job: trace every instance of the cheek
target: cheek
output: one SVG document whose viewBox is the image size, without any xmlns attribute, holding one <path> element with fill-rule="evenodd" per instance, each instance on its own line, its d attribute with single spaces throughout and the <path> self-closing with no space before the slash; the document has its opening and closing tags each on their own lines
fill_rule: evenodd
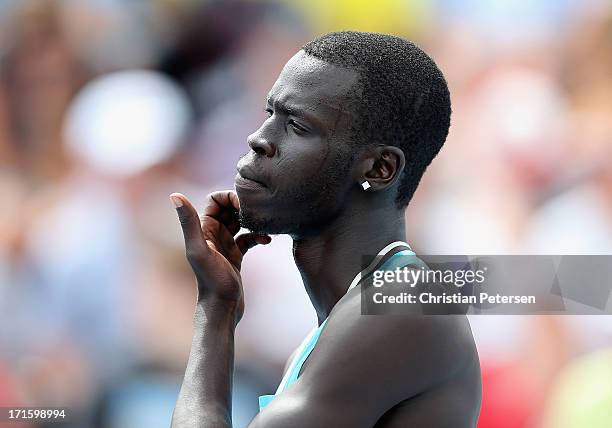
<svg viewBox="0 0 612 428">
<path fill-rule="evenodd" d="M 322 142 L 310 142 L 305 139 L 304 141 L 296 142 L 286 149 L 285 155 L 279 158 L 279 173 L 287 176 L 292 179 L 308 180 L 317 177 L 321 172 L 325 170 L 330 153 L 329 146 Z"/>
</svg>

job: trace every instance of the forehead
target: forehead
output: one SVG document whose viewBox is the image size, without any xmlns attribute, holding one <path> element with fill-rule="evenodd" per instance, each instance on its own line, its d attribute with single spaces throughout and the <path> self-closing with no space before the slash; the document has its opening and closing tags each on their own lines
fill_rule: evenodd
<svg viewBox="0 0 612 428">
<path fill-rule="evenodd" d="M 347 114 L 348 109 L 348 103 L 351 99 L 351 94 L 359 78 L 359 73 L 354 70 L 333 65 L 307 54 L 300 50 L 286 64 L 268 95 L 270 100 L 275 102 L 295 104 L 312 111 L 317 111 L 324 114 L 334 112 Z"/>
</svg>

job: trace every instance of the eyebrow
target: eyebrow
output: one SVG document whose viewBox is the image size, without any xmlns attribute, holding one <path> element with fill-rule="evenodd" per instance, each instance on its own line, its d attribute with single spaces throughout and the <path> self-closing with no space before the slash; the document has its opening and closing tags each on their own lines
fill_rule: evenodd
<svg viewBox="0 0 612 428">
<path fill-rule="evenodd" d="M 276 109 L 281 111 L 282 113 L 302 118 L 306 120 L 313 121 L 320 123 L 321 119 L 319 119 L 316 115 L 309 113 L 305 110 L 297 106 L 290 103 L 277 100 L 273 100 L 271 96 L 268 96 L 266 102 L 267 105 L 272 105 Z"/>
</svg>

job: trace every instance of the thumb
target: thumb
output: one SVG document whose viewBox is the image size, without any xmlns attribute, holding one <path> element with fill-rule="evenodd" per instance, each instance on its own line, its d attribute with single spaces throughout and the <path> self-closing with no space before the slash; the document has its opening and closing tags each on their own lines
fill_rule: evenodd
<svg viewBox="0 0 612 428">
<path fill-rule="evenodd" d="M 207 245 L 203 245 L 202 231 L 198 214 L 196 210 L 187 198 L 187 197 L 179 193 L 171 193 L 170 199 L 175 207 L 180 222 L 184 237 L 186 250 L 188 254 L 195 251 L 201 251 L 202 248 L 207 249 Z"/>
</svg>

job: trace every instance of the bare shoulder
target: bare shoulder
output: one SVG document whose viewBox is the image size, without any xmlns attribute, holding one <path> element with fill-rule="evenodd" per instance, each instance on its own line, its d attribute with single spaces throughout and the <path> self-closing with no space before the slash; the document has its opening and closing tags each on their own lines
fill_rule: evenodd
<svg viewBox="0 0 612 428">
<path fill-rule="evenodd" d="M 313 379 L 311 387 L 321 393 L 338 393 L 339 388 L 351 388 L 352 392 L 366 396 L 375 395 L 377 401 L 388 408 L 405 400 L 454 381 L 471 377 L 468 381 L 479 386 L 478 358 L 469 322 L 464 315 L 362 315 L 359 289 L 355 288 L 337 304 L 332 312 L 317 344 L 304 368 L 305 379 Z"/>
<path fill-rule="evenodd" d="M 350 291 L 334 308 L 314 349 L 308 358 L 297 381 L 281 394 L 255 418 L 251 427 L 308 427 L 312 426 L 366 428 L 376 427 L 387 428 L 414 426 L 471 428 L 475 426 L 480 404 L 480 379 L 477 355 L 468 321 L 464 316 L 382 315 L 370 316 L 361 314 L 361 298 L 359 289 Z"/>
</svg>

